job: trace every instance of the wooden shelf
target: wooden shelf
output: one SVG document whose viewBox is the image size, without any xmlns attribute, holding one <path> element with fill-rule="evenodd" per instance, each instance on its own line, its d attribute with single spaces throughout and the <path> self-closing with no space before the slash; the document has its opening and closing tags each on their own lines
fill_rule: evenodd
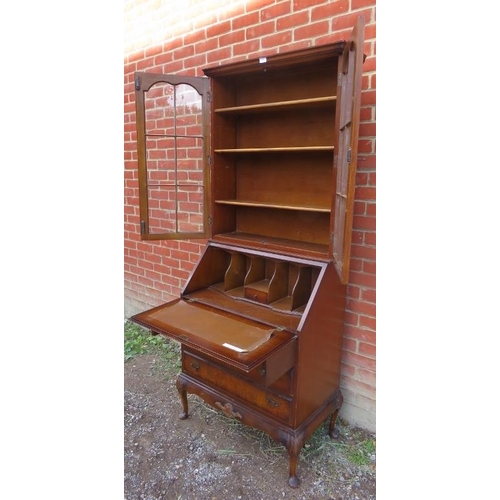
<svg viewBox="0 0 500 500">
<path fill-rule="evenodd" d="M 308 256 L 314 258 L 325 258 L 328 254 L 328 245 L 323 245 L 319 244 L 261 235 L 235 231 L 230 233 L 225 233 L 214 235 L 212 239 L 222 243 L 257 248 L 265 248 L 270 251 L 274 251 L 278 253 L 284 253 L 300 256 Z"/>
<path fill-rule="evenodd" d="M 220 149 L 215 149 L 214 152 L 221 154 L 235 154 L 258 153 L 288 152 L 314 152 L 329 151 L 334 152 L 334 146 L 306 146 L 304 147 L 275 147 L 253 148 L 242 148 Z"/>
<path fill-rule="evenodd" d="M 317 206 L 292 205 L 283 203 L 276 203 L 264 202 L 245 200 L 215 200 L 215 203 L 225 205 L 243 206 L 247 207 L 270 208 L 287 210 L 291 210 L 313 212 L 330 213 L 332 208 Z"/>
<path fill-rule="evenodd" d="M 250 105 L 239 106 L 220 108 L 216 109 L 215 112 L 221 114 L 246 114 L 264 112 L 269 111 L 295 109 L 315 107 L 333 104 L 336 100 L 336 96 L 326 96 L 328 97 L 311 98 L 267 103 Z"/>
</svg>

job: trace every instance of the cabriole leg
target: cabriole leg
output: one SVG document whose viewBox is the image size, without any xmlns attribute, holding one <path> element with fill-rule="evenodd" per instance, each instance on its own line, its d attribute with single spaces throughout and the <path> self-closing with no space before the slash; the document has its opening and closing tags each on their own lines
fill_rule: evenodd
<svg viewBox="0 0 500 500">
<path fill-rule="evenodd" d="M 328 434 L 332 438 L 338 439 L 340 434 L 339 429 L 335 428 L 335 424 L 337 419 L 340 408 L 343 402 L 343 397 L 339 389 L 334 400 L 334 410 L 331 417 L 330 421 Z"/>
<path fill-rule="evenodd" d="M 296 471 L 298 460 L 299 455 L 301 447 L 298 442 L 290 438 L 286 445 L 289 455 L 289 477 L 288 481 L 289 485 L 293 488 L 297 488 L 300 483 L 300 479 L 296 476 Z"/>
<path fill-rule="evenodd" d="M 183 410 L 181 414 L 179 416 L 180 419 L 187 419 L 188 417 L 188 407 L 187 392 L 185 388 L 185 384 L 182 379 L 178 376 L 176 383 L 177 388 L 179 392 L 182 404 Z"/>
</svg>

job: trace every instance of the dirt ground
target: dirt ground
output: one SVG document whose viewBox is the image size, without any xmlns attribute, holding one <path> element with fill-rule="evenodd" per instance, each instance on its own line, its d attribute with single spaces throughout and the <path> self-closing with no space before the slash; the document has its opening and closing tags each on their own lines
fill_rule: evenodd
<svg viewBox="0 0 500 500">
<path fill-rule="evenodd" d="M 124 488 L 126 500 L 276 500 L 280 499 L 305 500 L 371 500 L 376 498 L 375 454 L 368 465 L 356 465 L 347 459 L 345 451 L 353 441 L 374 436 L 341 423 L 339 440 L 332 440 L 327 436 L 326 423 L 313 434 L 301 451 L 297 471 L 302 484 L 295 490 L 288 485 L 288 456 L 284 447 L 268 438 L 264 433 L 244 426 L 211 408 L 193 394 L 189 396 L 189 419 L 179 420 L 181 405 L 175 384 L 176 374 L 159 367 L 155 355 L 139 355 L 125 362 L 124 384 L 125 388 L 124 459 Z"/>
</svg>

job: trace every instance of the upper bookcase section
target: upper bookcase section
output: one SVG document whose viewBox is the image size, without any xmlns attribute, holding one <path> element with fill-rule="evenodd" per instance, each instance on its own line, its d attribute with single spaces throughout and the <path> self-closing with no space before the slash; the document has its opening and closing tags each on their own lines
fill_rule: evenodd
<svg viewBox="0 0 500 500">
<path fill-rule="evenodd" d="M 348 280 L 359 114 L 361 78 L 363 22 L 361 18 L 349 40 L 280 54 L 211 67 L 203 71 L 211 80 L 211 120 L 212 238 L 217 241 L 336 261 L 336 268 L 344 284 Z"/>
<path fill-rule="evenodd" d="M 209 238 L 223 243 L 333 261 L 343 284 L 348 282 L 359 121 L 364 21 L 360 17 L 349 40 L 207 68 L 203 70 L 208 78 L 136 73 L 135 80 L 137 113 L 141 231 L 141 239 Z"/>
</svg>

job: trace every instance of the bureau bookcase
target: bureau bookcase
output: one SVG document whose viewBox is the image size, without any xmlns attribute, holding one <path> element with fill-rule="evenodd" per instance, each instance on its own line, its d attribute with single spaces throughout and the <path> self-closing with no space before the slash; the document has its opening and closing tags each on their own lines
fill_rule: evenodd
<svg viewBox="0 0 500 500">
<path fill-rule="evenodd" d="M 188 418 L 188 393 L 194 394 L 232 418 L 262 430 L 287 448 L 290 459 L 288 484 L 297 488 L 299 481 L 296 471 L 300 449 L 317 427 L 329 418 L 329 435 L 334 436 L 336 418 L 342 403 L 340 376 L 342 344 L 351 239 L 358 137 L 364 20 L 360 17 L 349 40 L 207 68 L 201 78 L 140 73 L 135 74 L 138 141 L 141 237 L 146 240 L 193 238 L 205 238 L 208 243 L 178 299 L 134 315 L 131 319 L 155 333 L 181 342 L 182 369 L 177 381 L 182 407 L 181 418 Z"/>
</svg>

